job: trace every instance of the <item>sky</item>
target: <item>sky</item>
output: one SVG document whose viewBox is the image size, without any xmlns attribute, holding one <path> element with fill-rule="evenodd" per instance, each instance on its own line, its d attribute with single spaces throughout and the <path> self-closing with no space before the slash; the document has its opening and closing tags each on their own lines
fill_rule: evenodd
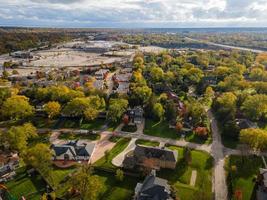
<svg viewBox="0 0 267 200">
<path fill-rule="evenodd" d="M 180 28 L 203 27 L 267 27 L 267 0 L 0 0 L 0 26 L 63 27 L 102 27 L 125 28 Z"/>
</svg>

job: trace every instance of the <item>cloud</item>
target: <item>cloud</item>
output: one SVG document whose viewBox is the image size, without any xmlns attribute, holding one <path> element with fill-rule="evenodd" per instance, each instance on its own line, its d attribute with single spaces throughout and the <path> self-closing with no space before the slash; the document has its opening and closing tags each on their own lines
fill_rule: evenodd
<svg viewBox="0 0 267 200">
<path fill-rule="evenodd" d="M 222 26 L 267 26 L 267 0 L 8 0 L 0 0 L 0 25 L 47 26 L 56 26 L 65 27 L 69 26 L 76 27 L 193 27 Z"/>
</svg>

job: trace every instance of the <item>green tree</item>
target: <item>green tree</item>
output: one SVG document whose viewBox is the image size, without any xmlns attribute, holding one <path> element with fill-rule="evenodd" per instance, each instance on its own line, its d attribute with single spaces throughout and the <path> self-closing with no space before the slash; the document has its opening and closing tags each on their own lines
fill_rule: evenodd
<svg viewBox="0 0 267 200">
<path fill-rule="evenodd" d="M 152 111 L 154 115 L 155 118 L 161 120 L 163 120 L 164 115 L 165 111 L 162 105 L 160 104 L 162 103 L 156 103 L 153 107 L 153 111 Z"/>
<path fill-rule="evenodd" d="M 108 119 L 113 122 L 117 122 L 122 119 L 123 114 L 124 114 L 127 109 L 128 105 L 128 100 L 122 99 L 110 99 L 108 113 Z"/>
<path fill-rule="evenodd" d="M 37 136 L 37 131 L 35 127 L 32 124 L 28 123 L 23 124 L 25 125 L 19 126 L 14 126 L 9 129 L 4 135 L 4 139 L 7 144 L 8 144 L 9 148 L 13 150 L 17 150 L 21 152 L 27 149 L 28 140 Z"/>
<path fill-rule="evenodd" d="M 80 197 L 83 200 L 97 200 L 99 195 L 101 191 L 103 186 L 98 176 L 92 175 L 92 174 L 90 166 L 82 166 L 71 178 L 71 184 L 73 188 L 79 191 Z"/>
<path fill-rule="evenodd" d="M 235 115 L 236 111 L 237 107 L 236 109 L 237 98 L 234 94 L 230 92 L 225 92 L 227 93 L 222 93 L 216 100 L 215 105 L 215 109 L 216 109 L 218 113 L 220 118 L 223 119 L 226 117 L 230 117 L 231 118 Z"/>
<path fill-rule="evenodd" d="M 2 105 L 5 100 L 11 96 L 11 90 L 8 88 L 0 88 L 0 107 Z"/>
<path fill-rule="evenodd" d="M 149 100 L 152 94 L 152 89 L 147 86 L 143 86 L 141 87 L 137 87 L 133 89 L 130 97 L 135 103 L 137 105 L 143 105 L 147 103 L 148 103 Z"/>
<path fill-rule="evenodd" d="M 97 118 L 99 114 L 99 110 L 98 110 L 91 106 L 92 107 L 88 107 L 84 112 L 84 115 L 87 120 L 90 121 L 91 121 Z"/>
<path fill-rule="evenodd" d="M 30 148 L 25 151 L 24 152 L 22 156 L 24 161 L 29 165 L 33 166 L 36 169 L 42 174 L 42 176 L 46 177 L 47 180 L 54 185 L 53 179 L 51 175 L 52 165 L 52 158 L 53 154 L 51 150 L 48 145 L 40 143 Z"/>
<path fill-rule="evenodd" d="M 262 118 L 266 119 L 267 117 L 267 95 L 259 94 L 255 94 L 257 95 L 249 96 L 247 97 L 243 104 L 241 108 L 247 116 L 253 120 L 258 120 Z"/>
<path fill-rule="evenodd" d="M 124 173 L 121 169 L 117 169 L 116 171 L 116 175 L 115 176 L 117 181 L 122 182 L 124 178 Z"/>
<path fill-rule="evenodd" d="M 48 114 L 48 118 L 51 119 L 58 115 L 59 115 L 59 114 L 61 110 L 61 106 L 58 102 L 52 101 L 44 105 L 44 109 L 47 114 Z"/>
<path fill-rule="evenodd" d="M 34 108 L 29 104 L 29 100 L 28 98 L 24 96 L 15 95 L 6 99 L 3 104 L 1 109 L 1 113 L 4 117 L 17 120 L 20 119 L 28 117 L 32 115 L 34 111 Z"/>
</svg>

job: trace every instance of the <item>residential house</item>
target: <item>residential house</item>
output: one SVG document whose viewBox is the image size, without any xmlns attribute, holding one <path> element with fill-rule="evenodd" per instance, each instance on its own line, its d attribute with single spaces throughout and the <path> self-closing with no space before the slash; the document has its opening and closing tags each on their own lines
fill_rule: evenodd
<svg viewBox="0 0 267 200">
<path fill-rule="evenodd" d="M 135 192 L 134 200 L 173 200 L 172 196 L 171 198 L 171 193 L 170 186 L 167 181 L 167 180 L 160 178 L 156 177 L 156 173 L 155 170 L 152 170 L 151 174 L 146 177 L 143 183 L 139 183 L 136 185 Z"/>
<path fill-rule="evenodd" d="M 15 170 L 18 166 L 19 168 L 19 158 L 17 154 L 5 155 L 1 154 L 3 155 L 0 155 L 0 182 L 5 182 L 10 179 L 16 175 Z"/>
<path fill-rule="evenodd" d="M 267 169 L 260 168 L 260 171 L 258 177 L 258 185 L 256 193 L 256 200 L 266 200 L 267 198 Z"/>
<path fill-rule="evenodd" d="M 167 149 L 156 147 L 149 147 L 145 146 L 137 145 L 134 150 L 128 153 L 125 157 L 123 163 L 123 167 L 127 169 L 133 169 L 136 167 L 148 167 L 154 169 L 160 170 L 162 168 L 174 169 L 176 166 L 178 155 L 177 151 L 174 151 Z"/>
<path fill-rule="evenodd" d="M 240 130 L 244 129 L 253 128 L 257 128 L 257 124 L 256 123 L 249 121 L 251 120 L 245 119 L 236 119 L 235 122 L 237 126 Z"/>
<path fill-rule="evenodd" d="M 130 122 L 134 123 L 135 124 L 141 124 L 143 119 L 144 111 L 142 107 L 141 106 L 137 106 L 132 109 L 128 109 L 127 114 L 129 117 Z"/>
<path fill-rule="evenodd" d="M 94 143 L 84 142 L 77 140 L 76 141 L 72 141 L 68 142 L 65 144 L 56 144 L 52 145 L 52 149 L 53 149 L 55 153 L 53 159 L 55 161 L 87 161 L 89 162 L 91 157 L 93 153 L 95 148 L 95 144 Z"/>
<path fill-rule="evenodd" d="M 108 75 L 109 71 L 108 69 L 101 69 L 96 72 L 95 73 L 95 78 L 98 80 L 102 80 L 106 79 L 107 75 Z"/>
</svg>

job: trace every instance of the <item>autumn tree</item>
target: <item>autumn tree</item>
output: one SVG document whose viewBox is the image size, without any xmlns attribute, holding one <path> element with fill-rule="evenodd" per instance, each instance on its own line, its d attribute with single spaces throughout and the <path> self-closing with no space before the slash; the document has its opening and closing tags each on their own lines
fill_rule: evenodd
<svg viewBox="0 0 267 200">
<path fill-rule="evenodd" d="M 61 106 L 58 102 L 52 101 L 44 105 L 44 109 L 47 114 L 49 119 L 51 119 L 58 115 L 59 114 L 61 110 Z"/>
<path fill-rule="evenodd" d="M 255 94 L 257 95 L 249 96 L 247 97 L 243 104 L 241 108 L 247 116 L 253 120 L 258 120 L 263 118 L 266 119 L 267 117 L 267 95 L 259 94 Z"/>
<path fill-rule="evenodd" d="M 1 114 L 5 117 L 10 119 L 14 119 L 16 120 L 28 117 L 32 115 L 34 111 L 34 108 L 29 104 L 29 100 L 28 98 L 24 96 L 15 95 L 6 99 L 3 104 L 1 110 Z"/>
<path fill-rule="evenodd" d="M 254 128 L 250 128 L 248 129 L 244 129 L 240 131 L 240 141 L 245 144 L 249 145 L 251 148 L 257 151 L 259 150 L 262 151 L 267 149 L 267 131 L 262 129 Z"/>
</svg>

